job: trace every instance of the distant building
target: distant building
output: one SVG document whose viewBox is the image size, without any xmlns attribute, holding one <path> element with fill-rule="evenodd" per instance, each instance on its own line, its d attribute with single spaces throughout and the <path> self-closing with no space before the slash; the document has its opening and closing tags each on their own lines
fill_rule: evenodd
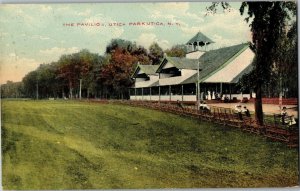
<svg viewBox="0 0 300 191">
<path fill-rule="evenodd" d="M 241 99 L 244 97 L 250 98 L 250 92 L 240 92 L 234 88 L 236 84 L 243 74 L 250 72 L 252 69 L 252 62 L 255 55 L 249 47 L 249 44 L 241 44 L 213 50 L 206 51 L 207 46 L 215 42 L 199 32 L 190 40 L 186 43 L 188 52 L 185 58 L 173 57 L 165 56 L 159 65 L 138 65 L 132 76 L 135 82 L 133 87 L 130 90 L 130 100 L 137 100 L 170 101 L 197 101 L 198 62 L 199 64 L 200 99 L 215 99 L 218 97 L 222 99 L 226 97 L 231 98 Z"/>
</svg>

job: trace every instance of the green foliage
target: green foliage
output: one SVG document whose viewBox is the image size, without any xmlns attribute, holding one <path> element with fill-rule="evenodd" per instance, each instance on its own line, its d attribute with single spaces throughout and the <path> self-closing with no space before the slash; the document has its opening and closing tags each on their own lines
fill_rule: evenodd
<svg viewBox="0 0 300 191">
<path fill-rule="evenodd" d="M 261 99 L 263 94 L 263 88 L 269 89 L 274 83 L 274 77 L 279 78 L 276 74 L 277 69 L 281 80 L 283 73 L 283 69 L 290 65 L 294 70 L 296 65 L 296 58 L 291 59 L 286 56 L 286 47 L 285 46 L 289 44 L 284 39 L 286 38 L 286 34 L 291 34 L 287 31 L 288 27 L 292 20 L 295 20 L 296 10 L 297 7 L 295 2 L 291 1 L 279 1 L 261 2 L 255 1 L 257 2 L 242 2 L 240 9 L 240 13 L 243 15 L 247 9 L 248 16 L 245 20 L 250 23 L 252 35 L 252 42 L 251 46 L 256 56 L 254 64 L 254 72 L 252 73 L 254 82 L 254 88 L 256 95 L 255 103 L 256 117 L 257 121 L 261 124 L 263 123 L 263 118 L 262 103 Z M 215 14 L 217 7 L 220 3 L 214 3 L 207 9 Z M 223 9 L 229 8 L 229 4 L 221 3 Z M 286 64 L 285 60 L 290 59 L 290 64 Z M 296 80 L 295 76 L 292 74 L 292 80 Z M 295 50 L 296 46 L 291 49 Z M 295 88 L 295 85 L 291 86 Z"/>
<path fill-rule="evenodd" d="M 25 75 L 25 76 L 22 80 L 22 81 L 24 85 L 24 92 L 26 97 L 36 98 L 36 88 L 38 81 L 38 74 L 37 70 L 33 71 L 32 71 Z"/>
<path fill-rule="evenodd" d="M 92 104 L 85 102 L 59 101 L 2 101 L 2 116 L 3 123 L 2 130 L 2 159 L 2 178 L 4 189 L 22 190 L 67 189 L 80 189 L 171 188 L 232 187 L 288 187 L 298 185 L 298 149 L 290 149 L 281 143 L 269 141 L 261 137 L 242 132 L 238 129 L 211 124 L 167 113 L 140 108 L 109 104 Z"/>
<path fill-rule="evenodd" d="M 132 52 L 136 49 L 137 49 L 137 47 L 135 43 L 133 43 L 130 41 L 122 39 L 112 39 L 110 43 L 106 46 L 106 53 L 109 54 L 113 53 L 117 48 L 125 50 L 131 53 Z"/>
<path fill-rule="evenodd" d="M 29 73 L 24 77 L 22 81 L 24 85 L 24 91 L 25 96 L 35 98 L 37 97 L 37 91 L 40 98 L 57 97 L 72 97 L 75 89 L 78 96 L 79 80 L 81 78 L 83 82 L 82 87 L 83 94 L 87 97 L 97 94 L 98 84 L 97 79 L 99 76 L 99 72 L 103 64 L 103 58 L 97 54 L 91 53 L 87 50 L 84 49 L 77 53 L 72 54 L 68 55 L 62 55 L 58 61 L 47 64 L 41 64 L 36 70 Z"/>
<path fill-rule="evenodd" d="M 21 82 L 17 82 L 7 81 L 6 84 L 2 84 L 1 87 L 1 98 L 19 98 L 24 96 L 23 87 L 23 83 Z"/>
<path fill-rule="evenodd" d="M 116 94 L 120 96 L 117 98 L 127 98 L 128 96 L 128 89 L 132 84 L 133 83 L 130 77 L 137 62 L 137 57 L 134 56 L 120 48 L 118 48 L 114 50 L 114 51 L 111 55 L 109 62 L 109 64 L 105 65 L 101 70 L 100 76 L 99 78 L 102 84 L 107 87 L 110 91 L 110 96 L 113 97 L 115 93 Z"/>
<path fill-rule="evenodd" d="M 160 63 L 164 55 L 163 49 L 155 42 L 151 44 L 149 48 L 149 57 L 151 60 L 153 65 L 157 64 L 161 64 Z"/>
<path fill-rule="evenodd" d="M 185 57 L 185 56 L 187 52 L 186 46 L 184 45 L 176 45 L 174 46 L 170 49 L 168 49 L 164 52 L 168 55 L 166 56 L 175 57 Z"/>
</svg>

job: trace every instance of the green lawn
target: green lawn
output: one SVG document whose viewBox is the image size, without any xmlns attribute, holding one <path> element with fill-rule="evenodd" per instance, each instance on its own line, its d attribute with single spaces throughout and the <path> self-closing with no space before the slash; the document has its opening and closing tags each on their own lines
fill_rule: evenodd
<svg viewBox="0 0 300 191">
<path fill-rule="evenodd" d="M 212 187 L 271 187 L 294 186 L 298 184 L 298 149 L 290 149 L 280 143 L 269 141 L 262 137 L 250 134 L 244 133 L 237 129 L 215 125 L 171 114 L 151 110 L 120 105 L 64 101 L 2 101 L 2 147 L 3 183 L 4 189 L 103 189 L 124 188 L 179 188 Z"/>
</svg>

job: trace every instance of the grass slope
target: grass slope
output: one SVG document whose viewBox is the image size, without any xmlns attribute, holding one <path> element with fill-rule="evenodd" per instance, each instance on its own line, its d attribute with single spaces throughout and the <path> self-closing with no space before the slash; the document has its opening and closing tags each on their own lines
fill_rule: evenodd
<svg viewBox="0 0 300 191">
<path fill-rule="evenodd" d="M 4 189 L 101 189 L 124 188 L 170 188 L 215 187 L 270 187 L 293 186 L 298 184 L 298 153 L 296 149 L 289 149 L 280 143 L 270 142 L 261 137 L 240 132 L 240 130 L 197 121 L 171 114 L 140 108 L 109 104 L 105 105 L 80 102 L 62 101 L 2 101 L 2 143 L 3 183 Z"/>
</svg>

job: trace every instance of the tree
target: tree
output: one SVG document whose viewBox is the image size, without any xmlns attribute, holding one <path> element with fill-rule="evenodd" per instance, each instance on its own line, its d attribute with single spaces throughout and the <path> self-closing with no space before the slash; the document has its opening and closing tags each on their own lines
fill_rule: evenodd
<svg viewBox="0 0 300 191">
<path fill-rule="evenodd" d="M 77 53 L 69 55 L 64 55 L 59 59 L 58 64 L 59 62 L 58 71 L 58 76 L 61 80 L 67 84 L 69 91 L 69 95 L 72 100 L 74 94 L 74 90 L 78 91 L 80 78 L 82 81 L 82 87 L 86 93 L 86 97 L 90 97 L 91 93 L 95 95 L 97 91 L 97 74 L 102 66 L 103 62 L 103 58 L 97 54 L 91 53 L 87 50 L 84 49 Z"/>
<path fill-rule="evenodd" d="M 136 51 L 137 47 L 135 43 L 133 43 L 130 41 L 122 39 L 112 39 L 110 43 L 107 45 L 106 49 L 106 53 L 109 54 L 113 53 L 115 49 L 116 50 L 118 48 L 128 51 L 130 53 L 132 53 L 135 49 Z"/>
<path fill-rule="evenodd" d="M 24 93 L 26 97 L 36 98 L 36 92 L 38 80 L 38 73 L 35 69 L 35 71 L 30 72 L 27 74 L 25 76 L 22 80 L 22 81 L 24 85 Z"/>
<path fill-rule="evenodd" d="M 149 50 L 149 57 L 152 62 L 153 65 L 159 64 L 161 61 L 164 55 L 163 49 L 155 42 L 154 43 L 150 45 Z"/>
<path fill-rule="evenodd" d="M 116 49 L 121 49 L 132 55 L 136 57 L 141 64 L 151 64 L 151 60 L 150 59 L 147 51 L 144 47 L 140 46 L 137 46 L 135 42 L 127 41 L 129 40 L 117 39 L 112 39 L 110 43 L 107 45 L 106 50 L 106 54 L 113 54 Z"/>
<path fill-rule="evenodd" d="M 136 49 L 132 50 L 131 55 L 135 56 L 140 64 L 146 64 L 144 65 L 151 64 L 150 58 L 149 58 L 147 50 L 143 47 L 142 46 L 138 46 Z"/>
<path fill-rule="evenodd" d="M 243 2 L 240 8 L 241 15 L 243 15 L 247 7 L 247 12 L 248 16 L 245 21 L 250 22 L 252 37 L 251 49 L 254 51 L 256 56 L 254 64 L 254 71 L 253 73 L 255 81 L 255 94 L 256 92 L 255 107 L 256 119 L 259 125 L 263 125 L 262 93 L 262 87 L 265 82 L 270 80 L 272 72 L 274 65 L 278 64 L 280 57 L 278 54 L 280 50 L 278 45 L 280 41 L 282 36 L 286 33 L 288 22 L 291 18 L 290 15 L 294 15 L 296 7 L 295 2 L 277 1 L 272 2 Z M 213 4 L 207 9 L 213 11 L 211 12 L 216 12 L 217 7 L 221 2 L 218 2 Z M 229 7 L 229 3 L 221 3 L 223 8 L 226 9 Z"/>
<path fill-rule="evenodd" d="M 19 82 L 7 81 L 6 84 L 2 84 L 1 87 L 1 98 L 18 98 L 23 97 L 23 86 L 22 82 Z"/>
<path fill-rule="evenodd" d="M 184 45 L 177 45 L 173 46 L 171 49 L 167 49 L 165 52 L 168 56 L 173 57 L 185 57 L 185 56 L 187 52 L 186 46 Z"/>
<path fill-rule="evenodd" d="M 123 98 L 128 96 L 128 89 L 132 84 L 133 83 L 130 77 L 133 71 L 135 63 L 137 62 L 137 58 L 132 55 L 128 52 L 127 51 L 120 48 L 117 48 L 112 54 L 108 64 L 107 64 L 102 68 L 101 72 L 100 79 L 105 86 L 112 91 L 110 92 L 112 93 L 116 92 L 119 98 Z"/>
</svg>

